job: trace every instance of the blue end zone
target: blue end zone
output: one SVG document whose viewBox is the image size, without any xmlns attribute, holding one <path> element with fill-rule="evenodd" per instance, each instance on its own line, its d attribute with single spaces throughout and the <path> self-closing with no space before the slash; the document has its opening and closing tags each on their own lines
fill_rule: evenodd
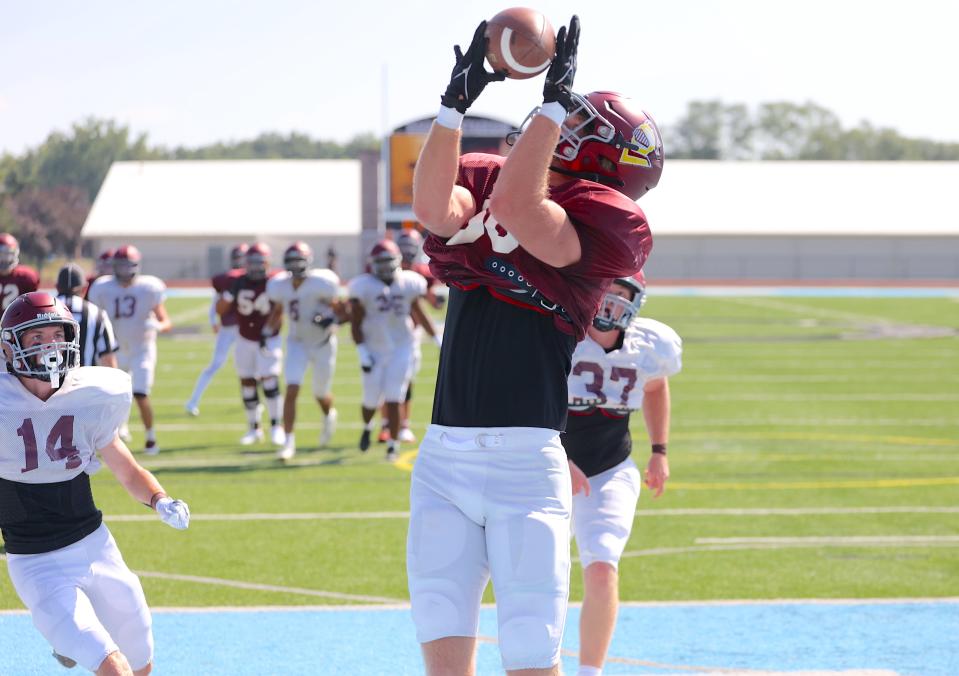
<svg viewBox="0 0 959 676">
<path fill-rule="evenodd" d="M 954 676 L 959 673 L 959 602 L 948 601 L 908 603 L 798 603 L 623 606 L 604 674 L 683 674 L 738 670 L 810 671 L 883 670 L 909 676 Z M 154 627 L 157 648 L 155 674 L 167 676 L 209 676 L 245 674 L 332 675 L 422 674 L 422 664 L 408 609 L 350 609 L 346 610 L 155 612 Z M 0 615 L 0 675 L 66 674 L 50 656 L 50 650 L 25 614 Z M 477 674 L 502 674 L 495 644 L 480 643 Z M 564 648 L 577 651 L 579 607 L 570 608 Z M 481 620 L 481 635 L 496 636 L 495 609 L 485 608 Z M 575 674 L 577 659 L 564 656 L 564 673 Z"/>
</svg>

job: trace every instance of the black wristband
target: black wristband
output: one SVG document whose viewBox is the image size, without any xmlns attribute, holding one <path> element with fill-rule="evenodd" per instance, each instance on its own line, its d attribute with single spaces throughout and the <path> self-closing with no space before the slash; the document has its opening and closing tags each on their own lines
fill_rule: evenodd
<svg viewBox="0 0 959 676">
<path fill-rule="evenodd" d="M 157 491 L 159 492 L 154 493 L 150 501 L 150 505 L 146 505 L 151 509 L 156 510 L 156 505 L 159 500 L 169 496 L 165 492 L 161 491 Z"/>
<path fill-rule="evenodd" d="M 667 453 L 667 447 L 665 443 L 661 444 L 652 444 L 651 449 L 652 454 L 660 454 L 665 456 Z"/>
</svg>

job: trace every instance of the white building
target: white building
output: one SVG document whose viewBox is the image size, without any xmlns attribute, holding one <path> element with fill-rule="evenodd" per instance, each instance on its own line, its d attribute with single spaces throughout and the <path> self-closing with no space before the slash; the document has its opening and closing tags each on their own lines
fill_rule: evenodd
<svg viewBox="0 0 959 676">
<path fill-rule="evenodd" d="M 639 201 L 649 220 L 654 237 L 654 248 L 646 268 L 651 279 L 704 280 L 818 280 L 823 281 L 868 280 L 959 280 L 959 210 L 955 205 L 959 174 L 958 162 L 751 162 L 669 161 L 668 156 L 660 185 Z"/>
<path fill-rule="evenodd" d="M 95 252 L 125 244 L 134 244 L 143 254 L 143 271 L 167 279 L 202 279 L 228 268 L 229 249 L 238 242 L 265 241 L 273 251 L 273 265 L 281 266 L 283 250 L 295 240 L 304 240 L 314 248 L 317 265 L 325 265 L 330 247 L 336 251 L 338 271 L 346 279 L 360 271 L 362 226 L 377 229 L 375 167 L 372 186 L 363 187 L 369 175 L 360 160 L 239 160 L 235 161 L 182 161 L 116 162 L 111 167 L 88 216 L 82 235 L 93 242 Z"/>
</svg>

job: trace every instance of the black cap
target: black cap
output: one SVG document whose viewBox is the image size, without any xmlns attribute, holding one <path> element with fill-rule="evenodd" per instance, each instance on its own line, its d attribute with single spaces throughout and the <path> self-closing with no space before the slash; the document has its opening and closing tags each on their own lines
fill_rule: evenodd
<svg viewBox="0 0 959 676">
<path fill-rule="evenodd" d="M 71 295 L 74 290 L 84 285 L 86 280 L 84 272 L 80 266 L 74 263 L 69 263 L 60 269 L 57 279 L 56 286 L 59 295 Z"/>
</svg>

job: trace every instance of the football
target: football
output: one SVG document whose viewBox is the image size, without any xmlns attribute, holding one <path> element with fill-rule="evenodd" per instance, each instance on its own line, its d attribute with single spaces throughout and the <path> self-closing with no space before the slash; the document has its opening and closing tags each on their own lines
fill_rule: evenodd
<svg viewBox="0 0 959 676">
<path fill-rule="evenodd" d="M 517 79 L 525 79 L 530 78 L 546 70 L 555 53 L 555 33 L 549 21 L 542 13 L 529 8 L 517 7 L 501 11 L 487 22 L 486 35 L 489 39 L 487 55 L 487 60 L 494 71 L 506 70 L 508 78 Z"/>
</svg>

